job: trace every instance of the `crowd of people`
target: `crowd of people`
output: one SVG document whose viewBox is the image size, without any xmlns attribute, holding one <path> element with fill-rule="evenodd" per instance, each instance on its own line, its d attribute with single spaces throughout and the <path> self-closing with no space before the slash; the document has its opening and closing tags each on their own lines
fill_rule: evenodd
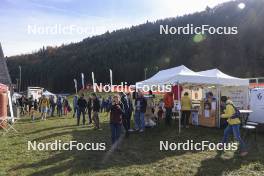
<svg viewBox="0 0 264 176">
<path fill-rule="evenodd" d="M 147 97 L 141 91 L 133 93 L 133 97 L 130 93 L 119 93 L 112 96 L 110 94 L 107 98 L 103 98 L 93 93 L 87 97 L 83 94 L 79 96 L 75 95 L 72 103 L 73 109 L 65 96 L 43 96 L 38 100 L 32 98 L 34 97 L 27 98 L 23 96 L 16 101 L 19 106 L 21 115 L 29 114 L 34 122 L 36 116 L 36 112 L 40 111 L 40 119 L 46 120 L 48 115 L 49 116 L 53 117 L 56 109 L 59 117 L 66 115 L 72 111 L 72 117 L 77 119 L 77 124 L 79 127 L 81 118 L 82 118 L 82 125 L 86 125 L 86 116 L 88 120 L 88 125 L 94 124 L 94 129 L 100 129 L 100 122 L 99 113 L 106 112 L 110 119 L 109 120 L 111 131 L 112 144 L 117 144 L 124 128 L 125 136 L 128 137 L 131 132 L 137 131 L 141 133 L 145 131 L 145 128 L 156 126 L 164 118 L 166 126 L 171 126 L 171 122 L 175 108 L 176 109 L 172 92 L 168 92 L 164 94 L 163 98 L 156 103 L 154 101 L 154 96 L 151 91 Z M 226 143 L 230 133 L 233 133 L 235 137 L 240 143 L 243 155 L 247 154 L 245 144 L 240 136 L 239 127 L 240 123 L 238 115 L 236 115 L 237 111 L 231 100 L 225 99 L 221 99 L 221 106 L 225 106 L 221 116 L 226 122 L 226 128 L 224 132 L 224 136 L 222 140 L 222 144 Z M 187 91 L 180 100 L 181 104 L 181 124 L 183 128 L 189 128 L 189 119 L 191 115 L 192 101 Z M 132 114 L 134 118 L 134 125 L 131 125 Z"/>
<path fill-rule="evenodd" d="M 33 121 L 36 119 L 37 113 L 38 112 L 41 114 L 40 119 L 42 120 L 46 120 L 47 116 L 54 117 L 55 115 L 55 111 L 57 111 L 57 116 L 61 117 L 62 116 L 66 115 L 71 111 L 71 107 L 66 97 L 64 96 L 52 96 L 54 95 L 47 96 L 43 95 L 38 99 L 34 99 L 33 96 L 27 98 L 23 94 L 23 96 L 19 98 L 16 100 L 16 104 L 19 108 L 19 113 L 22 117 L 28 113 Z"/>
</svg>

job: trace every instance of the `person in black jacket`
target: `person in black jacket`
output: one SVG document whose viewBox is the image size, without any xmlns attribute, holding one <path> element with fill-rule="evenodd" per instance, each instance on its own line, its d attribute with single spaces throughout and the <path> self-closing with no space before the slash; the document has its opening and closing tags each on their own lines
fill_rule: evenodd
<svg viewBox="0 0 264 176">
<path fill-rule="evenodd" d="M 96 94 L 94 92 L 92 95 L 93 108 L 92 106 L 93 114 L 93 120 L 95 125 L 95 129 L 99 129 L 99 116 L 98 114 L 100 110 L 100 102 Z"/>
<path fill-rule="evenodd" d="M 145 121 L 144 116 L 146 111 L 147 103 L 146 99 L 145 99 L 143 94 L 142 92 L 138 92 L 138 95 L 135 101 L 135 129 L 136 131 L 139 130 L 139 132 L 144 132 L 145 128 Z"/>
<path fill-rule="evenodd" d="M 85 125 L 85 113 L 87 106 L 87 102 L 84 98 L 84 94 L 82 94 L 78 100 L 77 103 L 79 109 L 78 109 L 77 124 L 79 127 L 80 119 L 81 113 L 83 117 L 83 125 Z"/>
<path fill-rule="evenodd" d="M 129 107 L 128 122 L 128 129 L 131 133 L 133 130 L 131 128 L 131 117 L 134 110 L 133 105 L 132 98 L 130 93 L 127 93 L 127 96 Z"/>
<path fill-rule="evenodd" d="M 125 93 L 121 92 L 120 92 L 121 102 L 123 109 L 124 114 L 123 112 L 122 117 L 123 126 L 126 132 L 126 137 L 130 136 L 129 135 L 129 121 L 128 123 L 129 119 L 130 107 L 129 103 L 128 98 Z"/>
<path fill-rule="evenodd" d="M 89 96 L 87 104 L 87 110 L 88 114 L 89 124 L 92 124 L 92 98 L 93 97 Z"/>
<path fill-rule="evenodd" d="M 110 120 L 111 134 L 112 144 L 116 146 L 118 149 L 118 141 L 120 137 L 121 133 L 122 122 L 123 118 L 122 117 L 124 113 L 123 108 L 124 110 L 122 103 L 120 101 L 120 97 L 118 95 L 114 95 L 116 96 L 113 96 L 113 100 L 112 104 L 110 108 Z"/>
</svg>

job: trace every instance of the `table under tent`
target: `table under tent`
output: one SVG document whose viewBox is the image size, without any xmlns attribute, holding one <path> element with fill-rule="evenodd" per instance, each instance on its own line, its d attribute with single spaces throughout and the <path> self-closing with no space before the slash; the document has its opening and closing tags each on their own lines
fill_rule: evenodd
<svg viewBox="0 0 264 176">
<path fill-rule="evenodd" d="M 137 88 L 140 89 L 146 86 L 154 86 L 170 85 L 177 86 L 178 94 L 177 100 L 180 100 L 180 97 L 187 91 L 191 96 L 192 101 L 199 99 L 199 103 L 194 106 L 192 111 L 198 112 L 198 125 L 212 127 L 220 127 L 220 102 L 221 96 L 225 95 L 233 100 L 235 105 L 241 109 L 246 109 L 248 106 L 248 93 L 249 81 L 246 79 L 242 79 L 230 76 L 223 73 L 217 69 L 215 69 L 199 72 L 195 72 L 182 65 L 177 67 L 172 68 L 160 71 L 149 79 L 136 83 Z M 211 102 L 210 109 L 207 109 L 205 105 L 206 101 L 206 92 L 213 92 L 215 96 L 214 101 Z M 180 101 L 175 101 L 176 106 L 179 116 L 179 134 L 181 130 L 180 116 L 181 118 L 181 108 Z M 181 86 L 184 89 L 181 93 Z M 195 96 L 198 94 L 200 96 Z M 194 97 L 194 93 L 196 94 Z"/>
</svg>

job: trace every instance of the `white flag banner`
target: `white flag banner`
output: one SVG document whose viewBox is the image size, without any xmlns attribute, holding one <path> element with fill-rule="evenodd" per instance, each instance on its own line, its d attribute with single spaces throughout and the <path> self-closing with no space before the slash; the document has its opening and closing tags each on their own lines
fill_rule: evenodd
<svg viewBox="0 0 264 176">
<path fill-rule="evenodd" d="M 111 87 L 113 84 L 113 76 L 112 71 L 113 70 L 109 69 L 110 75 L 110 81 Z"/>
<path fill-rule="evenodd" d="M 95 91 L 95 83 L 94 72 L 92 72 L 92 77 L 93 87 L 94 93 Z"/>
<path fill-rule="evenodd" d="M 76 79 L 72 80 L 74 81 L 76 94 L 77 94 L 77 80 Z"/>
<path fill-rule="evenodd" d="M 81 73 L 82 84 L 83 90 L 85 88 L 84 81 L 84 73 Z"/>
</svg>

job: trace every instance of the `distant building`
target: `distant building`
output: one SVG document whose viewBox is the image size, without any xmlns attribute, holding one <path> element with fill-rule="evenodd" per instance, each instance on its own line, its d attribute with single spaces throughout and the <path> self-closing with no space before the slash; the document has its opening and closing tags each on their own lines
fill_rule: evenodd
<svg viewBox="0 0 264 176">
<path fill-rule="evenodd" d="M 5 59 L 1 44 L 0 42 L 0 83 L 4 84 L 8 86 L 11 86 L 12 84 L 8 69 L 6 62 L 6 57 Z"/>
</svg>

